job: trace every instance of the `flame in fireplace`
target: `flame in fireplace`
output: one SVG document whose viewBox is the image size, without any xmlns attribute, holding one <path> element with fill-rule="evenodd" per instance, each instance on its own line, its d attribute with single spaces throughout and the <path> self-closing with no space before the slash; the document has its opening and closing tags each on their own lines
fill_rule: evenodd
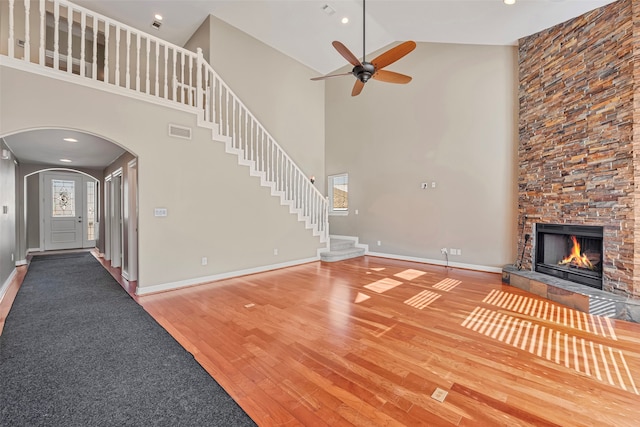
<svg viewBox="0 0 640 427">
<path fill-rule="evenodd" d="M 592 270 L 595 270 L 595 268 L 589 259 L 585 255 L 581 253 L 581 248 L 575 236 L 571 236 L 571 238 L 573 245 L 571 252 L 569 255 L 559 262 L 559 265 L 573 265 L 578 267 L 585 268 Z"/>
</svg>

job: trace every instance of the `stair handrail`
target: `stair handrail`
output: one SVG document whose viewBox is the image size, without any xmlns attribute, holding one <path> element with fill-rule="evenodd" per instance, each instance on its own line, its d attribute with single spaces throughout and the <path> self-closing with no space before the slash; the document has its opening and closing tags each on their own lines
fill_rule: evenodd
<svg viewBox="0 0 640 427">
<path fill-rule="evenodd" d="M 16 3 L 22 3 L 15 0 L 8 0 L 9 19 L 6 56 L 13 59 L 21 59 L 26 63 L 33 63 L 46 66 L 47 53 L 51 51 L 53 64 L 47 67 L 73 74 L 73 63 L 75 59 L 80 65 L 78 73 L 81 77 L 88 77 L 84 65 L 92 64 L 90 79 L 99 81 L 98 72 L 103 72 L 102 82 L 191 107 L 195 107 L 194 103 L 195 97 L 188 88 L 194 88 L 196 78 L 190 71 L 194 69 L 197 58 L 196 53 L 76 4 L 66 0 L 38 0 L 37 12 L 32 12 L 29 0 L 24 0 L 24 40 L 16 38 L 15 27 Z M 38 49 L 37 58 L 33 61 L 30 21 L 32 13 L 38 13 L 38 27 L 34 32 L 38 37 Z M 47 12 L 54 15 L 53 49 L 48 52 L 45 37 L 47 22 Z M 80 58 L 74 58 L 72 46 L 73 33 L 76 29 L 75 25 L 80 25 Z M 150 80 L 151 75 L 150 49 L 151 45 L 155 46 L 154 86 Z M 98 56 L 98 34 L 104 37 L 104 58 Z M 66 31 L 67 36 L 66 53 L 61 52 L 61 47 L 65 47 L 64 41 L 60 43 L 60 34 Z M 85 54 L 89 47 L 88 38 L 92 38 L 92 58 L 86 58 Z M 146 44 L 146 58 L 140 58 L 141 44 L 143 40 Z M 16 44 L 25 48 L 22 58 L 16 56 Z M 160 55 L 164 56 L 164 69 L 157 63 Z M 144 59 L 145 76 L 141 76 L 141 59 Z M 97 61 L 104 59 L 103 69 L 98 68 Z M 159 86 L 161 72 L 164 80 L 162 90 Z M 111 29 L 116 40 L 111 44 Z M 128 68 L 132 65 L 136 67 L 135 74 Z M 66 27 L 61 25 L 61 18 L 67 22 Z M 136 51 L 131 52 L 131 46 L 135 43 Z M 179 97 L 177 93 L 179 88 L 184 91 Z M 120 50 L 126 48 L 125 57 Z M 81 19 L 78 23 L 75 19 L 76 15 Z M 63 70 L 60 62 L 66 63 Z M 171 93 L 167 90 L 171 82 Z M 179 74 L 177 66 L 182 67 Z M 141 90 L 144 78 L 144 90 Z M 121 42 L 123 32 L 125 37 Z M 67 19 L 70 14 L 73 18 Z"/>
<path fill-rule="evenodd" d="M 227 93 L 231 95 L 237 103 L 252 119 L 260 128 L 274 143 L 277 148 L 303 177 L 304 173 L 277 142 L 250 110 L 226 83 L 204 58 L 201 48 L 197 48 L 197 54 L 196 54 L 199 66 L 204 66 L 204 68 L 216 77 Z M 198 81 L 199 96 L 197 97 L 199 105 L 197 105 L 199 110 L 205 110 L 203 95 L 199 92 L 202 90 L 202 81 Z M 314 186 L 313 189 L 316 195 L 324 199 L 325 196 Z M 228 137 L 232 135 L 224 135 Z M 198 77 L 199 80 L 202 77 Z"/>
</svg>

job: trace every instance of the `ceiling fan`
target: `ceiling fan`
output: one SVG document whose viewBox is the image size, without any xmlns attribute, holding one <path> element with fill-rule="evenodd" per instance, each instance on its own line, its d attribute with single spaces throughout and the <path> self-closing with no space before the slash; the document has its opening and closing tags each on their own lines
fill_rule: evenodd
<svg viewBox="0 0 640 427">
<path fill-rule="evenodd" d="M 371 62 L 367 62 L 365 58 L 366 53 L 365 46 L 365 0 L 363 0 L 363 56 L 362 63 L 345 45 L 338 41 L 332 41 L 333 47 L 354 67 L 351 72 L 324 76 L 313 78 L 310 80 L 323 80 L 328 78 L 349 75 L 353 75 L 357 79 L 351 93 L 352 97 L 360 94 L 366 82 L 372 78 L 376 80 L 389 83 L 406 84 L 412 80 L 412 77 L 391 71 L 382 70 L 387 66 L 397 61 L 415 49 L 416 45 L 415 41 L 406 41 L 388 50 L 375 58 Z"/>
</svg>

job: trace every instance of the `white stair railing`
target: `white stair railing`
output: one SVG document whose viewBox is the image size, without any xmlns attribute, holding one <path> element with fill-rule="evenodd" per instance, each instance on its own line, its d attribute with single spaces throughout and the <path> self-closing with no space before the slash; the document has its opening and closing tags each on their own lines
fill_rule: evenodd
<svg viewBox="0 0 640 427">
<path fill-rule="evenodd" d="M 3 55 L 71 74 L 143 94 L 189 106 L 195 106 L 195 74 L 197 54 L 64 0 L 9 0 L 0 2 L 1 14 L 7 13 L 9 18 L 8 34 L 2 36 L 7 40 L 7 50 Z"/>
<path fill-rule="evenodd" d="M 328 201 L 317 189 L 310 180 L 241 101 L 203 58 L 201 49 L 197 49 L 198 63 L 202 67 L 197 70 L 197 90 L 198 107 L 203 110 L 204 122 L 217 124 L 219 134 L 229 137 L 228 148 L 240 156 L 261 179 L 263 184 L 271 186 L 274 195 L 279 195 L 284 203 L 290 206 L 292 212 L 297 213 L 317 235 L 320 235 L 323 242 L 328 242 Z"/>
<path fill-rule="evenodd" d="M 165 41 L 65 0 L 0 0 L 0 15 L 8 16 L 8 27 L 0 28 L 2 37 L 7 43 L 0 43 L 0 54 L 31 65 L 36 64 L 58 74 L 65 73 L 70 78 L 92 79 L 98 85 L 108 85 L 119 88 L 120 93 L 146 97 L 193 110 L 199 116 L 201 125 L 214 129 L 227 140 L 227 151 L 238 154 L 240 163 L 248 165 L 252 174 L 259 176 L 262 184 L 271 187 L 272 194 L 276 195 L 324 242 L 328 242 L 328 202 L 296 164 L 203 58 L 201 50 L 195 53 Z"/>
</svg>

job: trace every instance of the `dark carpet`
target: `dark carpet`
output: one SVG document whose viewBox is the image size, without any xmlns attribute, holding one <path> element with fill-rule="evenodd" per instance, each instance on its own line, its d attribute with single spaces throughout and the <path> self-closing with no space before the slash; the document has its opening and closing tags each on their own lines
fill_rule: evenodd
<svg viewBox="0 0 640 427">
<path fill-rule="evenodd" d="M 204 369 L 140 306 L 128 295 L 90 253 L 34 257 L 5 324 L 4 332 L 0 337 L 0 426 L 113 426 L 117 425 L 154 426 L 251 426 L 256 425 Z"/>
</svg>

